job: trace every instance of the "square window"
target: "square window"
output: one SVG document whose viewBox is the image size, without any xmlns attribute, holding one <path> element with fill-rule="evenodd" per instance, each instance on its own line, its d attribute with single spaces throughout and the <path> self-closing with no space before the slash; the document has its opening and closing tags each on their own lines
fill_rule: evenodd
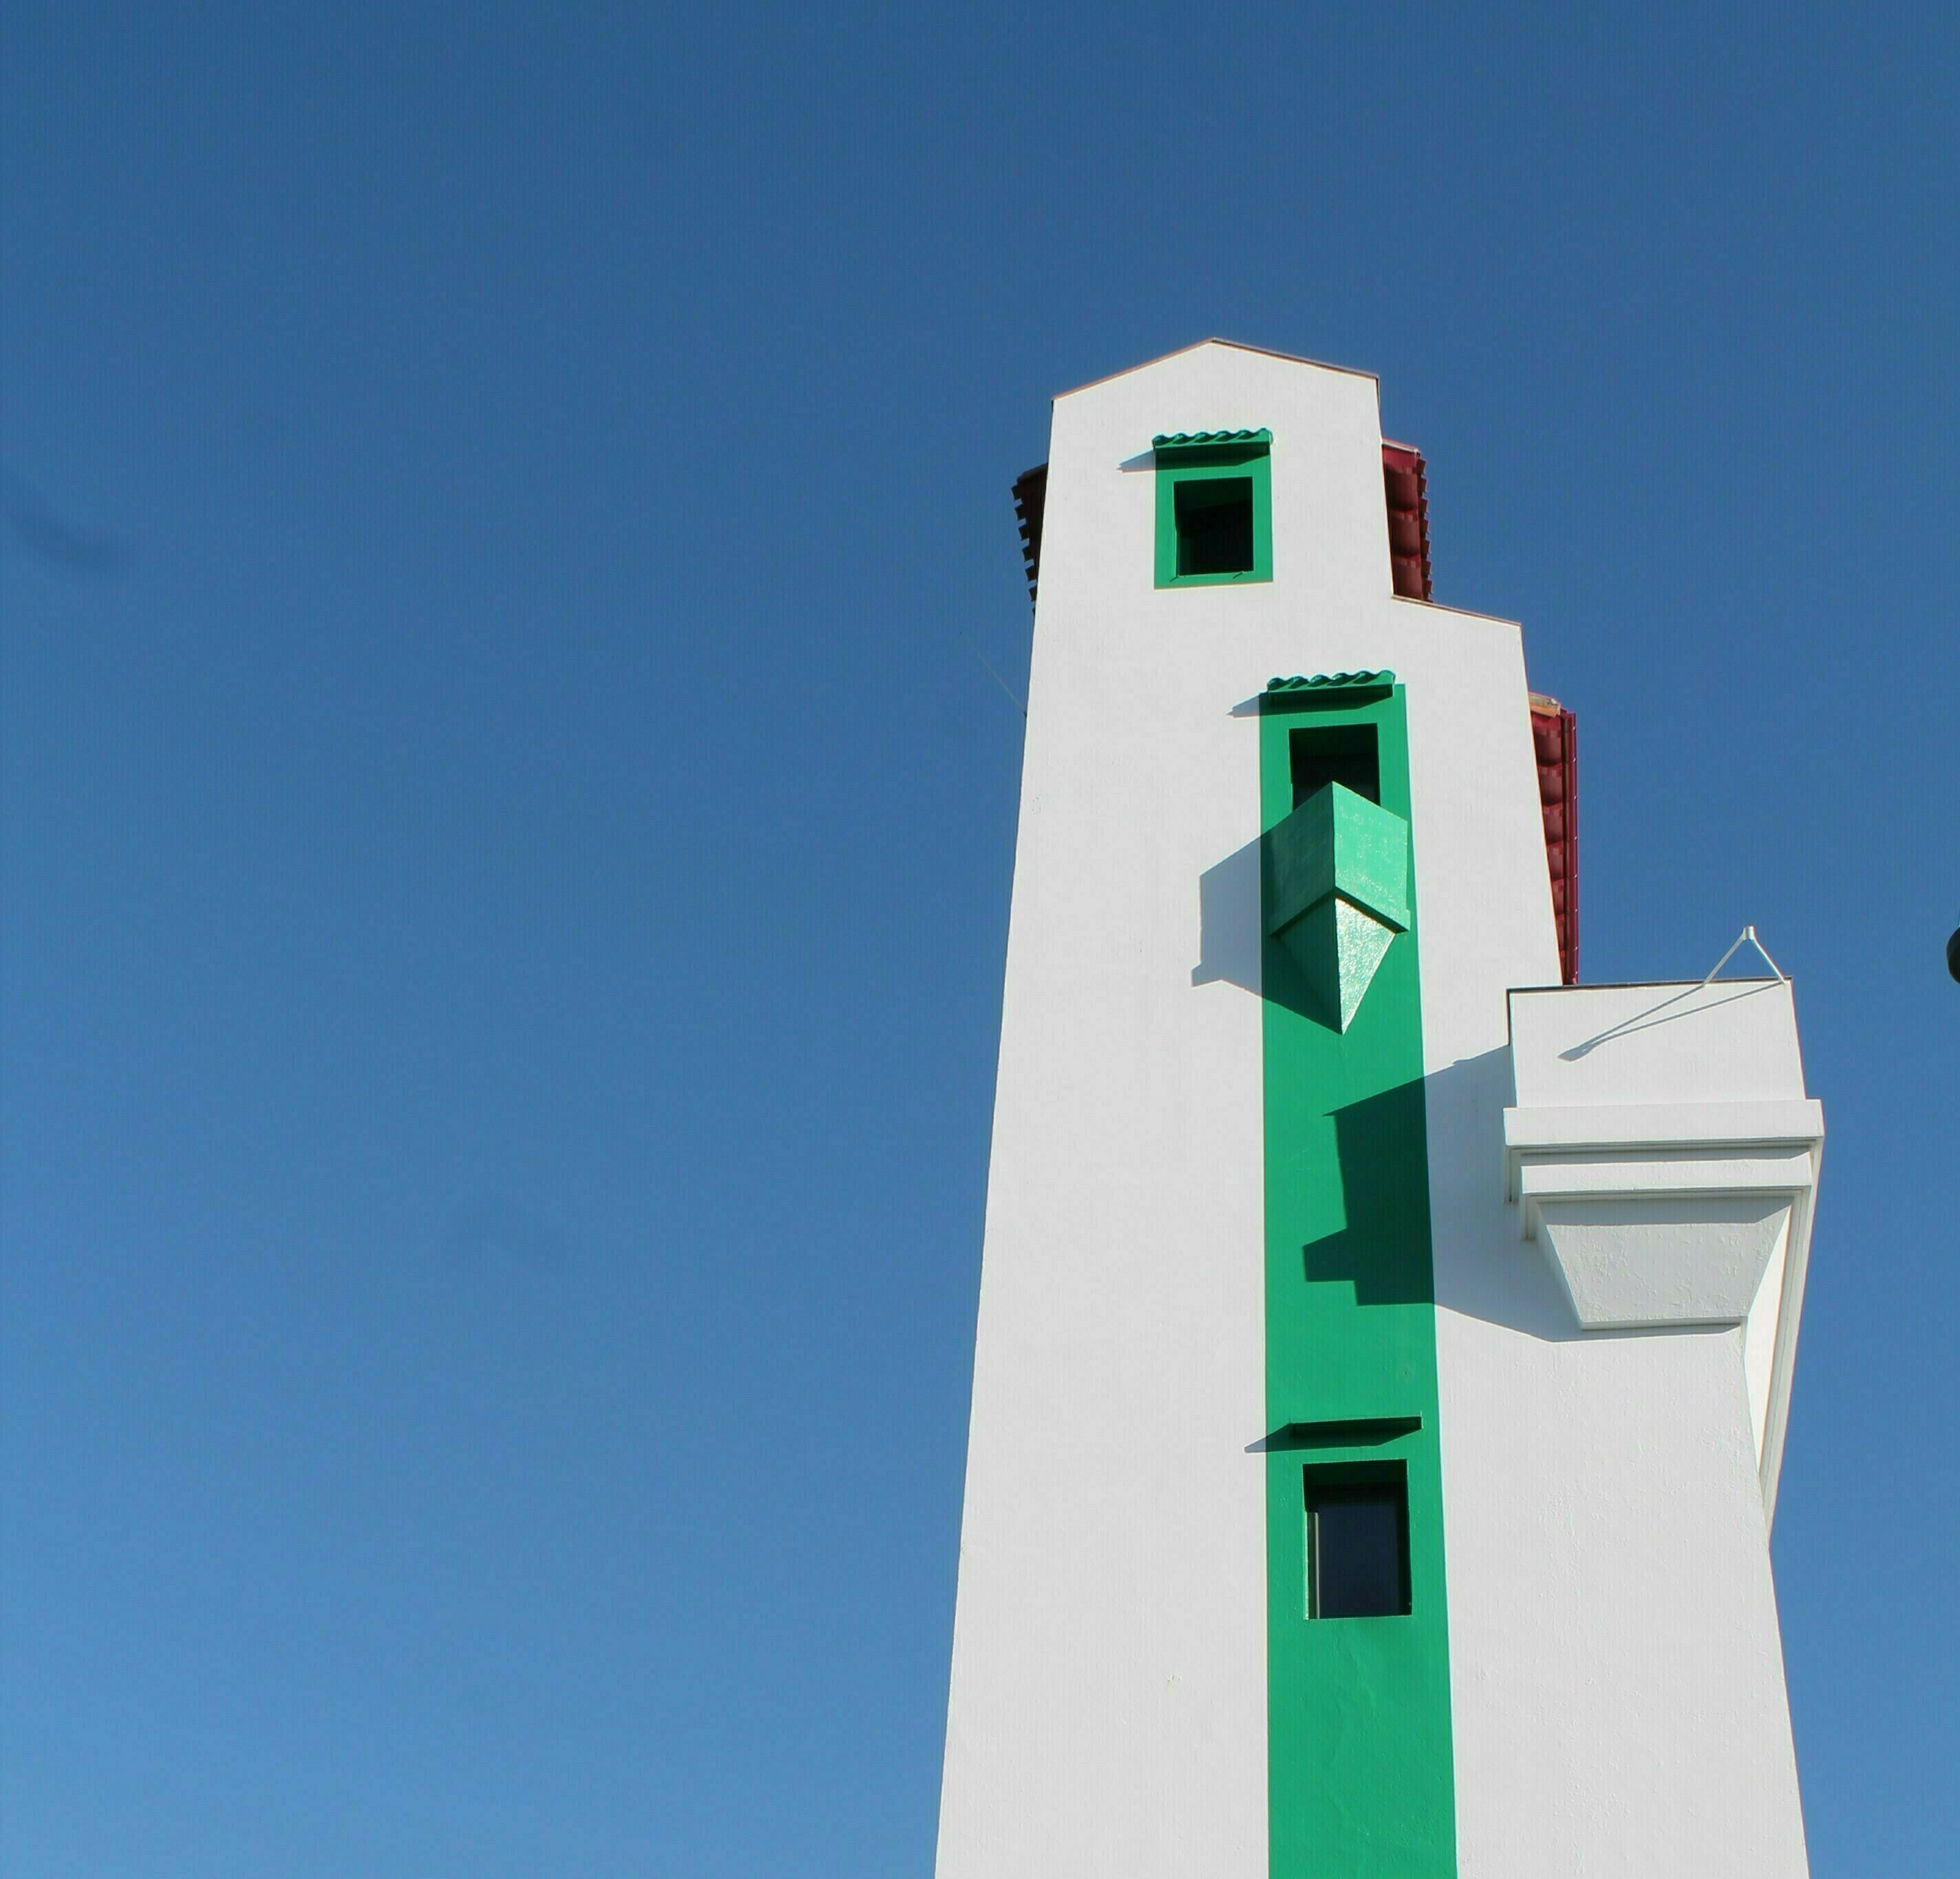
<svg viewBox="0 0 1960 1879">
<path fill-rule="evenodd" d="M 1351 1471 L 1306 1471 L 1309 1616 L 1314 1619 L 1408 1615 L 1411 1611 L 1405 1471 L 1398 1467 L 1373 1479 L 1354 1479 Z"/>
<path fill-rule="evenodd" d="M 1156 585 L 1160 588 L 1271 580 L 1271 433 L 1268 431 L 1184 432 L 1153 439 L 1157 492 Z"/>
<path fill-rule="evenodd" d="M 1370 802 L 1380 803 L 1377 728 L 1373 722 L 1293 730 L 1290 734 L 1289 747 L 1294 807 L 1298 808 L 1328 783 L 1338 782 Z"/>
<path fill-rule="evenodd" d="M 1177 572 L 1180 575 L 1243 574 L 1252 571 L 1254 557 L 1252 482 L 1250 476 L 1182 479 L 1175 485 L 1174 513 L 1177 539 Z"/>
</svg>

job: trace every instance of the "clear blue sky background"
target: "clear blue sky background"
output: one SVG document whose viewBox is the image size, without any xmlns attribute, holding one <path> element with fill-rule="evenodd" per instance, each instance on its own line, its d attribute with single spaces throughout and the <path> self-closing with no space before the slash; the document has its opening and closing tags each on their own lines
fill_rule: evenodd
<svg viewBox="0 0 1960 1879">
<path fill-rule="evenodd" d="M 4 1358 L 1 1861 L 9 1876 L 925 1874 L 934 1836 L 984 1182 L 1023 721 L 975 656 L 1021 684 L 1030 629 L 1007 486 L 1045 453 L 1051 394 L 1214 332 L 1379 371 L 1387 428 L 1428 453 L 1439 598 L 1525 619 L 1532 680 L 1580 713 L 1586 976 L 1699 976 L 1748 919 L 1797 980 L 1810 1076 L 1831 1129 L 1775 1553 L 1796 1731 L 1818 1874 L 1947 1875 L 1960 1837 L 1955 1556 L 1960 998 L 1940 955 L 1960 911 L 1954 9 L 1214 9 L 165 6 L 12 0 L 4 22 Z"/>
</svg>

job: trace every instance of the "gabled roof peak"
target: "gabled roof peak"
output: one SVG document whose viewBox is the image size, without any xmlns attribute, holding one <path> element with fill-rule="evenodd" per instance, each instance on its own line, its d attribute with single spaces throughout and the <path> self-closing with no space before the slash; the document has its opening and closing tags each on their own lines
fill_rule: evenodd
<svg viewBox="0 0 1960 1879">
<path fill-rule="evenodd" d="M 1142 371 L 1206 346 L 1220 346 L 1379 381 L 1376 373 L 1214 335 L 1055 393 L 1057 398 L 1071 396 L 1137 371 Z"/>
</svg>

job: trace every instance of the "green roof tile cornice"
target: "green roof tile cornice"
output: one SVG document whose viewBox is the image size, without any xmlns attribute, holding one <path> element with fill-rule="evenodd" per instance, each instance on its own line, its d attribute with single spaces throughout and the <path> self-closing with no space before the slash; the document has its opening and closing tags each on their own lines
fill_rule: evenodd
<svg viewBox="0 0 1960 1879">
<path fill-rule="evenodd" d="M 1363 670 L 1309 676 L 1274 677 L 1265 688 L 1268 693 L 1282 693 L 1304 690 L 1312 691 L 1354 688 L 1376 690 L 1393 684 L 1395 674 L 1389 669 L 1375 670 Z"/>
<path fill-rule="evenodd" d="M 1151 439 L 1153 450 L 1161 451 L 1228 447 L 1255 447 L 1271 444 L 1273 433 L 1268 428 L 1258 428 L 1158 434 Z"/>
</svg>

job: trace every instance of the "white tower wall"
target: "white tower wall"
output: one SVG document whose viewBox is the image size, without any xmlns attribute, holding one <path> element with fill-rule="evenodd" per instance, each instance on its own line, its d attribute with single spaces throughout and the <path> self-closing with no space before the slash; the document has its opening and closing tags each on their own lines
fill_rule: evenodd
<svg viewBox="0 0 1960 1879">
<path fill-rule="evenodd" d="M 1214 341 L 1058 398 L 1054 412 L 983 1261 L 940 1836 L 940 1879 L 1264 1874 L 1268 1861 L 1264 1216 L 1258 694 L 1271 674 L 1391 667 L 1405 688 L 1427 1091 L 1459 1871 L 1497 1879 L 1598 1873 L 1796 1875 L 1805 1869 L 1749 1390 L 1742 1327 L 1586 1336 L 1505 1191 L 1503 1112 L 1513 1102 L 1507 992 L 1559 979 L 1519 628 L 1392 594 L 1375 380 Z M 1270 427 L 1274 576 L 1269 583 L 1164 590 L 1153 584 L 1154 434 Z"/>
</svg>

